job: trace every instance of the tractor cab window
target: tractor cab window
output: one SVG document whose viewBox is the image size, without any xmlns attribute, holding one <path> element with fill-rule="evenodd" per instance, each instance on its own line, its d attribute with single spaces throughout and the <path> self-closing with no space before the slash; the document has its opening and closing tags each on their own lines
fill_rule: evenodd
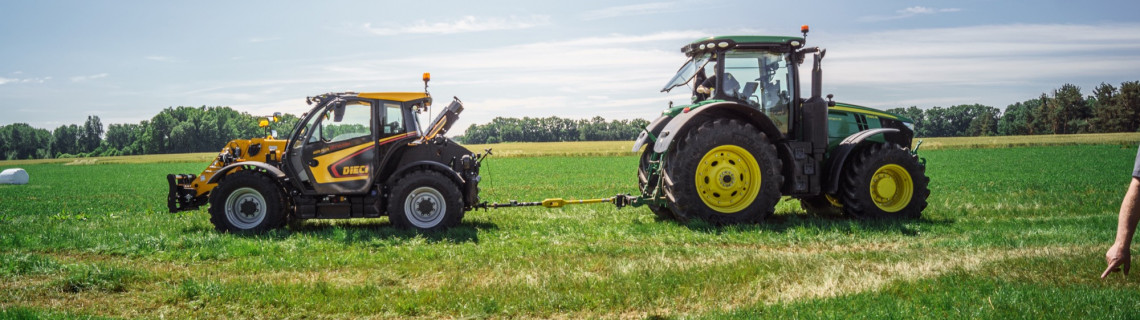
<svg viewBox="0 0 1140 320">
<path fill-rule="evenodd" d="M 314 131 L 310 137 L 309 142 L 318 142 L 331 143 L 371 136 L 371 104 L 366 101 L 346 101 L 335 103 L 318 116 L 317 124 L 313 129 Z"/>
<path fill-rule="evenodd" d="M 392 103 L 383 103 L 385 115 L 382 131 L 384 137 L 405 133 L 406 131 L 406 127 L 404 123 L 404 117 L 401 106 L 400 104 Z"/>
<path fill-rule="evenodd" d="M 667 92 L 676 87 L 681 86 L 686 84 L 697 75 L 697 72 L 703 68 L 710 60 L 711 54 L 704 54 L 690 59 L 686 64 L 682 66 L 661 91 L 663 92 Z M 699 85 L 699 83 L 693 85 Z"/>
<path fill-rule="evenodd" d="M 789 112 L 792 102 L 791 96 L 793 79 L 789 70 L 789 61 L 786 54 L 763 51 L 728 51 L 724 57 L 724 84 L 721 88 L 717 88 L 724 97 L 744 102 L 768 115 L 781 132 L 787 133 L 788 126 Z"/>
</svg>

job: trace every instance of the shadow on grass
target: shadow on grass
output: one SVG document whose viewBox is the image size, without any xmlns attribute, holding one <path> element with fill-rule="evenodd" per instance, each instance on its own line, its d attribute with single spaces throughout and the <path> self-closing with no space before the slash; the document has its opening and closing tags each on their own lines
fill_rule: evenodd
<svg viewBox="0 0 1140 320">
<path fill-rule="evenodd" d="M 773 214 L 760 223 L 729 225 L 718 225 L 695 219 L 685 222 L 681 222 L 670 219 L 656 218 L 660 222 L 671 222 L 694 231 L 716 234 L 729 232 L 769 231 L 783 233 L 790 229 L 810 229 L 822 232 L 857 232 L 868 231 L 882 233 L 895 233 L 907 236 L 917 236 L 920 229 L 926 229 L 930 227 L 951 225 L 955 222 L 950 219 L 932 220 L 927 218 L 895 220 L 873 220 L 859 219 L 843 215 L 784 214 Z"/>
<path fill-rule="evenodd" d="M 275 229 L 262 234 L 236 235 L 244 237 L 284 240 L 300 234 L 323 240 L 337 241 L 349 244 L 380 242 L 397 244 L 419 238 L 431 243 L 443 242 L 458 243 L 479 243 L 479 231 L 495 230 L 499 228 L 496 224 L 478 221 L 465 221 L 458 225 L 443 231 L 431 232 L 420 232 L 413 230 L 397 228 L 388 222 L 380 219 L 372 219 L 367 221 L 350 220 L 340 221 L 331 220 L 305 221 L 291 223 L 288 228 Z"/>
</svg>

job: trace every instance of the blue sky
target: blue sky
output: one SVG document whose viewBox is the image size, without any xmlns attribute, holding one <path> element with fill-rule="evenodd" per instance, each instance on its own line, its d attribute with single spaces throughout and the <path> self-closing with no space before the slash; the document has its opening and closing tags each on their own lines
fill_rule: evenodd
<svg viewBox="0 0 1140 320">
<path fill-rule="evenodd" d="M 21 122 L 50 130 L 62 124 L 81 124 L 88 115 L 99 115 L 104 123 L 137 123 L 170 106 L 229 106 L 258 116 L 278 111 L 299 114 L 308 110 L 303 97 L 331 91 L 421 91 L 421 73 L 432 72 L 431 91 L 437 100 L 459 96 L 467 106 L 453 132 L 496 117 L 553 116 L 584 118 L 600 115 L 608 119 L 653 118 L 671 101 L 688 102 L 685 93 L 663 94 L 659 90 L 685 59 L 679 52 L 680 45 L 705 36 L 733 34 L 797 35 L 801 24 L 812 26 L 807 45 L 827 48 L 824 92 L 836 94 L 836 100 L 879 108 L 948 106 L 975 102 L 1001 108 L 1071 83 L 1081 86 L 1087 96 L 1097 84 L 1140 80 L 1140 1 L 629 1 L 559 1 L 555 2 L 493 1 L 327 1 L 319 4 L 276 1 L 253 2 L 83 1 L 6 1 L 0 3 L 0 125 Z"/>
</svg>

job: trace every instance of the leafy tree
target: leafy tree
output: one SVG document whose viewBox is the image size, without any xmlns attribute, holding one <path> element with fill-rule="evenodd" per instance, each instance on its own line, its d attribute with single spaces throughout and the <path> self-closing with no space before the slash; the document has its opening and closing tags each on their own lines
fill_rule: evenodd
<svg viewBox="0 0 1140 320">
<path fill-rule="evenodd" d="M 0 126 L 0 156 L 8 160 L 31 159 L 49 156 L 50 154 L 51 133 L 44 129 L 34 128 L 25 123 L 15 123 L 4 126 Z"/>
<path fill-rule="evenodd" d="M 78 142 L 79 152 L 91 152 L 98 148 L 102 143 L 102 137 L 104 130 L 101 122 L 99 116 L 88 116 L 84 125 L 79 133 Z"/>
<path fill-rule="evenodd" d="M 74 154 L 79 152 L 78 141 L 80 135 L 80 131 L 77 125 L 71 124 L 73 125 L 62 125 L 54 130 L 52 134 L 51 151 L 53 156 L 57 157 L 62 154 Z"/>
</svg>

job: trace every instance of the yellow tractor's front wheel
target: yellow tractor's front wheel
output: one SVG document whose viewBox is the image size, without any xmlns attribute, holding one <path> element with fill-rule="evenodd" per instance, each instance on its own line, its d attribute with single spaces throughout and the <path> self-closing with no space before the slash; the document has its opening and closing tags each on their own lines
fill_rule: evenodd
<svg viewBox="0 0 1140 320">
<path fill-rule="evenodd" d="M 841 194 L 844 212 L 856 217 L 873 219 L 918 218 L 927 205 L 929 179 L 924 173 L 925 167 L 919 163 L 916 157 L 900 146 L 892 143 L 868 145 L 854 155 L 852 164 L 843 172 Z"/>
</svg>

